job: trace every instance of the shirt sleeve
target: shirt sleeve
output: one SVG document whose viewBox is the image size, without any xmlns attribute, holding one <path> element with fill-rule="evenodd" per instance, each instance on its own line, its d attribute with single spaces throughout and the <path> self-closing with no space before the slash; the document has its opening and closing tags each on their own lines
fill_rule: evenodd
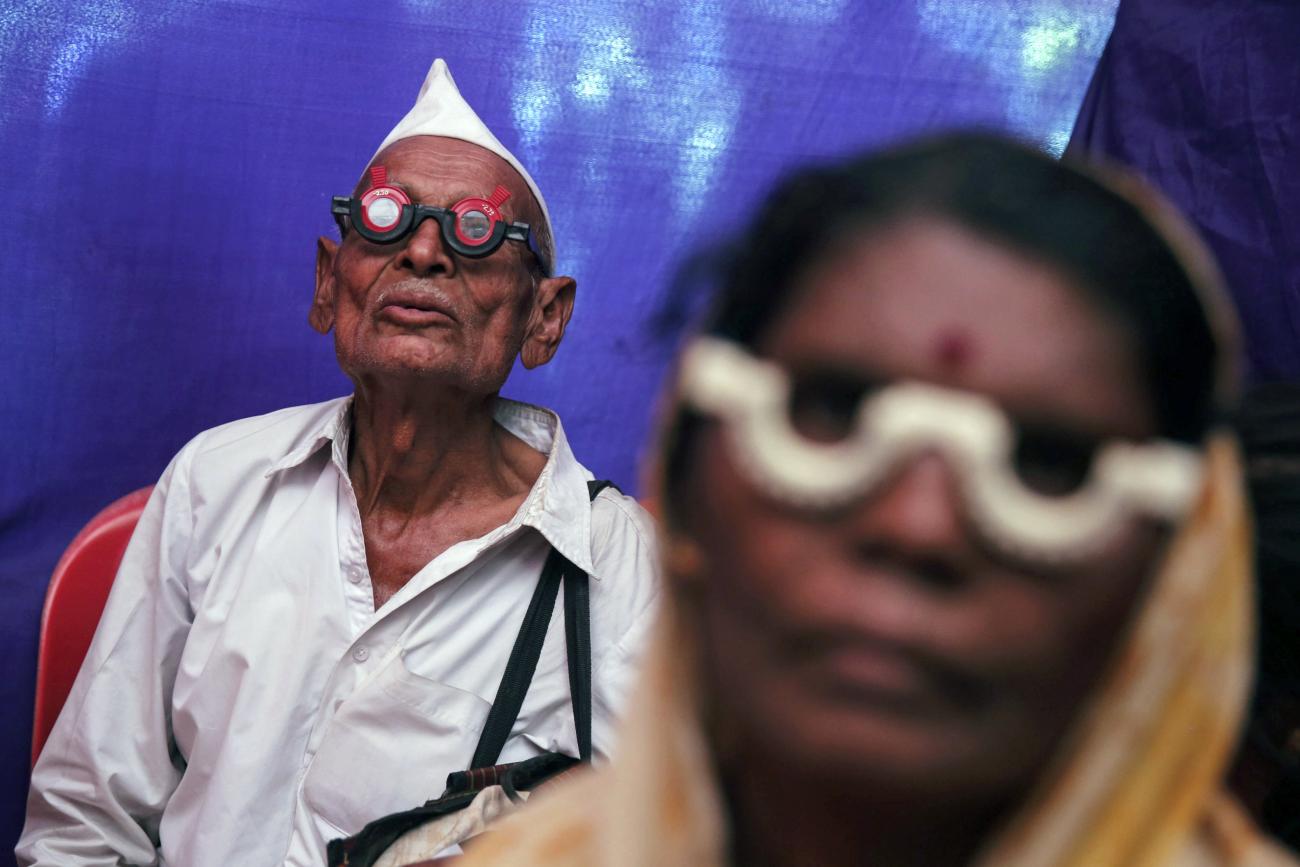
<svg viewBox="0 0 1300 867">
<path fill-rule="evenodd" d="M 633 499 L 608 488 L 593 502 L 593 563 L 599 586 L 593 586 L 593 632 L 599 618 L 606 640 L 598 642 L 593 633 L 593 663 L 592 738 L 594 758 L 607 760 L 612 753 L 621 715 L 638 675 L 642 656 L 649 638 L 660 595 L 660 573 L 653 524 L 647 512 Z"/>
<path fill-rule="evenodd" d="M 19 865 L 149 865 L 157 863 L 159 823 L 164 807 L 179 781 L 184 765 L 171 736 L 171 698 L 179 657 L 193 618 L 184 574 L 193 521 L 187 471 L 190 449 L 185 450 L 172 462 L 153 491 L 127 547 L 97 630 L 71 691 L 33 771 L 24 828 L 15 852 Z"/>
</svg>

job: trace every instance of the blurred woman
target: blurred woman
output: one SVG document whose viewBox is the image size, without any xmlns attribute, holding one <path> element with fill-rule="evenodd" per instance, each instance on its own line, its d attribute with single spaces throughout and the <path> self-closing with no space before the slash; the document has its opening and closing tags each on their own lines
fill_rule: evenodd
<svg viewBox="0 0 1300 867">
<path fill-rule="evenodd" d="M 673 596 L 612 766 L 548 793 L 469 851 L 464 867 L 481 864 L 1150 865 L 1290 864 L 1220 789 L 1250 685 L 1251 597 L 1247 532 L 1236 447 L 1217 422 L 1234 397 L 1236 349 L 1223 296 L 1201 248 L 1167 209 L 1130 181 L 1102 177 L 994 137 L 963 134 L 800 173 L 778 189 L 718 270 L 719 295 L 700 335 L 687 343 L 667 417 L 657 470 Z"/>
</svg>

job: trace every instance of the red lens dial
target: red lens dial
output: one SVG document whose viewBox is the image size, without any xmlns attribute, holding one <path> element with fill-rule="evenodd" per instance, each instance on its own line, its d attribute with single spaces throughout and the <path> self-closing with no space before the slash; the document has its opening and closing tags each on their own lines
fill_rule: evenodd
<svg viewBox="0 0 1300 867">
<path fill-rule="evenodd" d="M 503 219 L 499 209 L 500 205 L 510 197 L 510 191 L 499 185 L 489 198 L 470 197 L 457 202 L 451 209 L 455 215 L 455 233 L 459 241 L 468 246 L 479 246 L 488 242 L 492 239 L 496 224 Z"/>
<path fill-rule="evenodd" d="M 373 231 L 382 233 L 391 230 L 400 220 L 402 207 L 410 204 L 410 198 L 398 188 L 384 186 L 368 190 L 363 196 L 361 202 L 361 216 L 367 227 Z"/>
</svg>

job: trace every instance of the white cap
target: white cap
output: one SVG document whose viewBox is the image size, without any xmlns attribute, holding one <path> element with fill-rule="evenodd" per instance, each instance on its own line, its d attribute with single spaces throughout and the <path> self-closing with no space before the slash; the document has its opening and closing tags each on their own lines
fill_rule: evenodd
<svg viewBox="0 0 1300 867">
<path fill-rule="evenodd" d="M 539 204 L 543 219 L 549 228 L 551 223 L 546 203 L 538 186 L 524 167 L 500 142 L 462 97 L 444 60 L 438 57 L 433 63 L 421 87 L 414 105 L 385 138 L 377 150 L 375 156 L 395 141 L 416 136 L 427 135 L 458 139 L 480 146 L 505 160 L 521 175 Z M 554 263 L 554 250 L 546 251 Z"/>
</svg>

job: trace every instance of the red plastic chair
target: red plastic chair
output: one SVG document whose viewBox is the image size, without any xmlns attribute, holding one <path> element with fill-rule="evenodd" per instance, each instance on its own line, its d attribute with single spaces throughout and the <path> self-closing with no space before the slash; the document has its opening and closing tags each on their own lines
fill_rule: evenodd
<svg viewBox="0 0 1300 867">
<path fill-rule="evenodd" d="M 48 587 L 42 617 L 38 657 L 32 749 L 33 766 L 66 700 L 89 646 L 126 547 L 153 488 L 146 487 L 120 498 L 98 513 L 76 536 L 58 562 Z"/>
</svg>

